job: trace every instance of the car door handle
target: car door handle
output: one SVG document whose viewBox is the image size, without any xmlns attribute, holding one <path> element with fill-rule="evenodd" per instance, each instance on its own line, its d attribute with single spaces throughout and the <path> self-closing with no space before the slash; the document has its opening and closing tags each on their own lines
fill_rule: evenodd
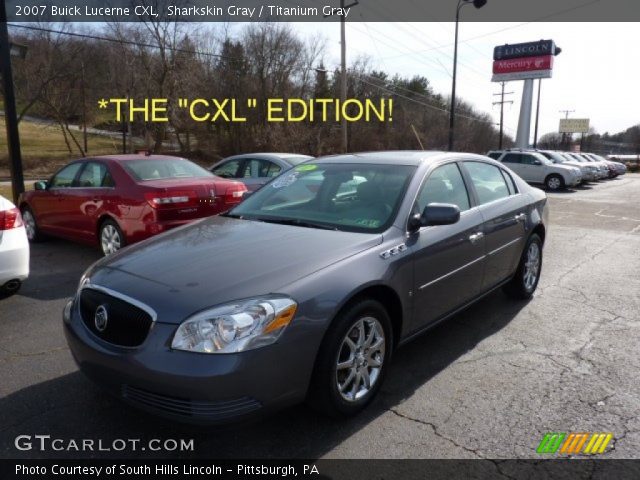
<svg viewBox="0 0 640 480">
<path fill-rule="evenodd" d="M 482 232 L 478 232 L 473 234 L 468 237 L 470 242 L 473 244 L 477 243 L 479 241 L 484 237 L 484 233 Z"/>
<path fill-rule="evenodd" d="M 522 222 L 526 220 L 526 215 L 525 213 L 522 213 L 515 215 L 515 217 L 514 217 L 517 222 Z"/>
</svg>

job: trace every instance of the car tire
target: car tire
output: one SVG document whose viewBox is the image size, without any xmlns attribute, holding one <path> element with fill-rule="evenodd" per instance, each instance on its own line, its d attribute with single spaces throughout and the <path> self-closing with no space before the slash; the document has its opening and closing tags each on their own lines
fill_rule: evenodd
<svg viewBox="0 0 640 480">
<path fill-rule="evenodd" d="M 113 220 L 107 219 L 100 225 L 98 239 L 101 250 L 104 256 L 107 256 L 117 251 L 126 245 L 125 236 L 117 223 Z"/>
<path fill-rule="evenodd" d="M 44 235 L 41 233 L 36 221 L 35 216 L 30 208 L 24 205 L 21 209 L 21 213 L 27 236 L 29 242 L 34 243 L 42 241 L 44 239 Z"/>
<path fill-rule="evenodd" d="M 10 280 L 0 287 L 0 298 L 7 298 L 17 293 L 20 289 L 22 285 L 22 282 L 18 280 Z"/>
<path fill-rule="evenodd" d="M 391 355 L 393 340 L 390 316 L 382 304 L 372 299 L 362 299 L 349 306 L 336 317 L 325 336 L 318 355 L 307 398 L 311 407 L 332 417 L 344 417 L 357 414 L 367 406 L 376 395 L 382 383 Z"/>
<path fill-rule="evenodd" d="M 564 180 L 562 176 L 557 174 L 550 174 L 545 180 L 545 185 L 548 190 L 555 191 L 565 188 L 565 184 Z"/>
<path fill-rule="evenodd" d="M 534 233 L 529 238 L 523 251 L 518 267 L 514 276 L 503 288 L 504 292 L 509 296 L 516 299 L 523 300 L 530 299 L 537 288 L 541 272 L 543 251 L 543 244 L 540 236 Z"/>
</svg>

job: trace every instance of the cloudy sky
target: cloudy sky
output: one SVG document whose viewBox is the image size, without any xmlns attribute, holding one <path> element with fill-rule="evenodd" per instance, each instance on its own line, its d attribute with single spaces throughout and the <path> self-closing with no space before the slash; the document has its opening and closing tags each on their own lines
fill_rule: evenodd
<svg viewBox="0 0 640 480">
<path fill-rule="evenodd" d="M 500 92 L 500 85 L 491 81 L 493 47 L 501 44 L 553 39 L 563 51 L 556 59 L 552 79 L 543 80 L 542 87 L 539 134 L 557 131 L 561 110 L 575 110 L 569 117 L 591 119 L 591 125 L 598 133 L 616 133 L 640 122 L 640 59 L 634 46 L 640 45 L 640 23 L 494 23 L 460 22 L 460 33 L 457 96 L 473 104 L 478 109 L 492 114 L 495 121 L 499 122 L 499 107 L 491 104 L 499 98 L 492 94 Z M 385 71 L 392 75 L 398 73 L 405 76 L 422 75 L 428 78 L 436 92 L 450 96 L 453 52 L 454 23 L 377 23 L 347 22 L 348 62 L 361 55 L 370 57 L 372 67 Z M 326 67 L 337 67 L 340 62 L 340 24 L 328 23 L 297 23 L 291 25 L 303 35 L 318 33 L 327 39 Z M 514 137 L 517 126 L 523 82 L 508 82 L 506 91 L 515 93 L 506 97 L 514 101 L 514 105 L 505 105 L 505 130 Z M 474 14 L 470 8 L 465 14 Z"/>
</svg>

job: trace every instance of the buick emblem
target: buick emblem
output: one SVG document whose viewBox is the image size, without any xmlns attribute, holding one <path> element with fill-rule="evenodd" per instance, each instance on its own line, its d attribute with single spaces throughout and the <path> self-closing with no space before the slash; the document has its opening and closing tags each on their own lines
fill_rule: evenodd
<svg viewBox="0 0 640 480">
<path fill-rule="evenodd" d="M 106 305 L 100 305 L 96 310 L 94 318 L 94 323 L 96 328 L 98 332 L 104 332 L 107 326 L 108 322 L 108 311 Z"/>
</svg>

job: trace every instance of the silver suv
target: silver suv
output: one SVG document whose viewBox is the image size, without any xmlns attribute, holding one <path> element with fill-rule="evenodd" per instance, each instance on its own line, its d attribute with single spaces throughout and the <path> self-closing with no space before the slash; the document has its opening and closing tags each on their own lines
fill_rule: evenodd
<svg viewBox="0 0 640 480">
<path fill-rule="evenodd" d="M 560 164 L 555 164 L 543 155 L 535 151 L 519 150 L 500 150 L 488 152 L 488 156 L 504 164 L 529 183 L 536 184 L 544 184 L 546 188 L 553 191 L 565 188 L 579 185 L 582 181 L 582 175 L 581 170 L 577 167 L 567 166 Z"/>
</svg>

